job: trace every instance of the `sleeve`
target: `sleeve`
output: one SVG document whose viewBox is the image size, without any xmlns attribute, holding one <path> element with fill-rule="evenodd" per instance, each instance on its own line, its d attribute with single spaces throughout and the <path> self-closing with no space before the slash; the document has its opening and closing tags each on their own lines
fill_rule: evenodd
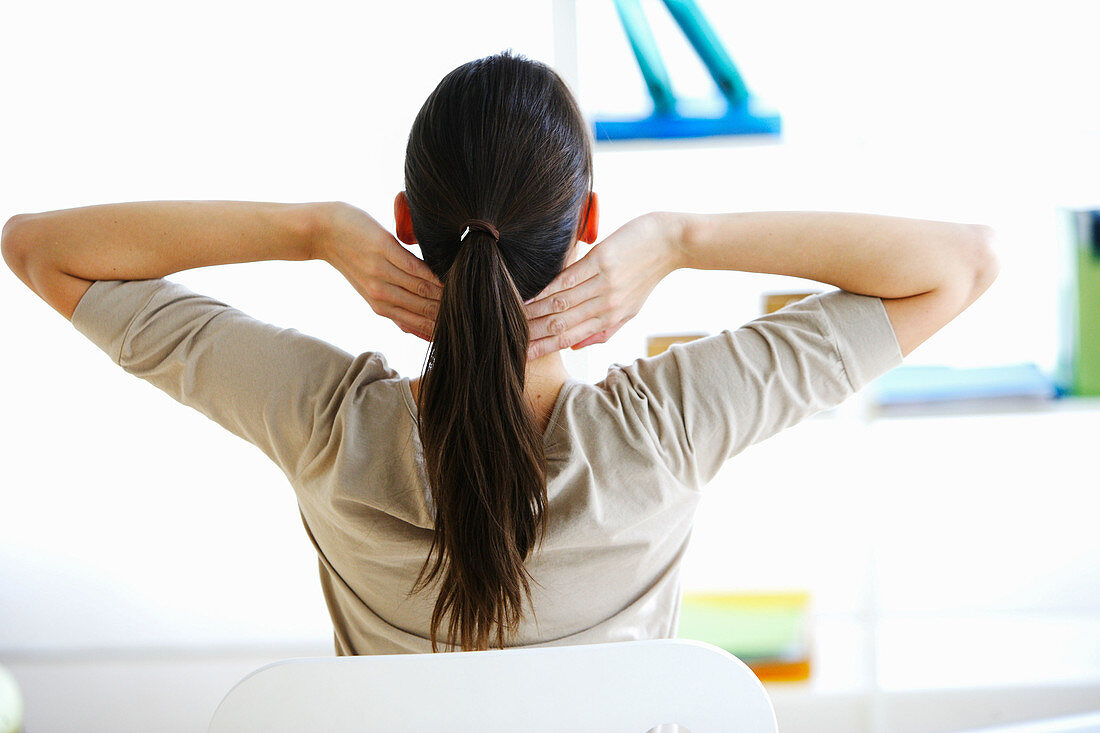
<svg viewBox="0 0 1100 733">
<path fill-rule="evenodd" d="M 619 367 L 617 378 L 631 397 L 622 400 L 635 413 L 627 417 L 645 425 L 667 467 L 685 485 L 698 490 L 705 486 L 728 460 L 756 442 L 760 442 L 822 410 L 836 406 L 882 374 L 903 363 L 900 347 L 881 298 L 835 290 L 809 296 L 729 331 L 671 346 L 660 354 Z"/>
<path fill-rule="evenodd" d="M 339 406 L 352 384 L 395 376 L 380 353 L 368 351 L 356 357 L 333 345 L 290 328 L 282 328 L 256 319 L 218 300 L 195 292 L 178 283 L 163 278 L 142 280 L 96 280 L 77 305 L 70 322 L 128 373 L 147 381 L 182 404 L 192 407 L 239 437 L 259 447 L 292 481 L 311 458 L 328 443 Z"/>
</svg>

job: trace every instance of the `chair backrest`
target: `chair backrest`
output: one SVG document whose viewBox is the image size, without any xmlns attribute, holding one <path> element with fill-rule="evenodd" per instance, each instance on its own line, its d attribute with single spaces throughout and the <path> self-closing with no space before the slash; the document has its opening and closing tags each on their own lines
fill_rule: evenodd
<svg viewBox="0 0 1100 733">
<path fill-rule="evenodd" d="M 325 731 L 329 733 L 371 732 L 460 733 L 644 733 L 661 724 L 678 724 L 693 733 L 777 733 L 777 724 L 769 696 L 756 675 L 736 657 L 712 644 L 686 639 L 660 639 L 552 647 L 497 649 L 482 651 L 289 659 L 264 666 L 239 681 L 218 705 L 209 728 L 210 733 Z"/>
</svg>

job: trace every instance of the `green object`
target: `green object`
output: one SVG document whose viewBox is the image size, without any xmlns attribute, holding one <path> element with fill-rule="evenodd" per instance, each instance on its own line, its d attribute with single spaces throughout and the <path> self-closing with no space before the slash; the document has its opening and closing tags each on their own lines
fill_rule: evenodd
<svg viewBox="0 0 1100 733">
<path fill-rule="evenodd" d="M 677 636 L 711 643 L 744 660 L 798 658 L 806 653 L 806 594 L 695 594 L 685 593 L 682 602 Z"/>
<path fill-rule="evenodd" d="M 1067 264 L 1069 271 L 1062 281 L 1060 312 L 1061 325 L 1057 375 L 1060 391 L 1076 396 L 1100 396 L 1100 209 L 1062 209 L 1062 215 L 1064 248 L 1070 253 Z"/>
<path fill-rule="evenodd" d="M 13 675 L 5 668 L 0 665 L 0 733 L 17 733 L 23 728 L 23 703 L 19 687 Z"/>
</svg>

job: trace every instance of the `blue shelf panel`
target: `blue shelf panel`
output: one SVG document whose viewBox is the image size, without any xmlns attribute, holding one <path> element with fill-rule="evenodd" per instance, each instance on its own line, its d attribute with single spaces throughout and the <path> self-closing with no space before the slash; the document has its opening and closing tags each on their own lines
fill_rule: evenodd
<svg viewBox="0 0 1100 733">
<path fill-rule="evenodd" d="M 701 114 L 683 101 L 677 102 L 673 110 L 666 113 L 655 111 L 647 117 L 629 119 L 602 117 L 594 118 L 594 137 L 597 142 L 608 140 L 690 138 L 726 135 L 780 135 L 782 130 L 781 116 L 774 110 L 764 107 L 751 98 L 747 104 L 738 106 L 728 106 L 717 114 Z"/>
<path fill-rule="evenodd" d="M 1054 398 L 1060 395 L 1053 381 L 1031 362 L 1018 364 L 976 368 L 956 368 L 943 366 L 903 365 L 881 376 L 869 385 L 870 394 L 882 405 L 968 399 L 1007 397 L 1039 397 Z"/>
</svg>

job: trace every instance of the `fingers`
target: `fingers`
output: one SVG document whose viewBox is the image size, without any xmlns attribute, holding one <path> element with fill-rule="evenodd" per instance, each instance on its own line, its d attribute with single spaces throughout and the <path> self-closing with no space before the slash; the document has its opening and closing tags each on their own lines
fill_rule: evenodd
<svg viewBox="0 0 1100 733">
<path fill-rule="evenodd" d="M 604 285 L 599 277 L 600 271 L 594 259 L 582 258 L 559 274 L 536 296 L 523 305 L 529 321 L 530 335 L 528 358 L 532 359 L 583 342 L 607 327 L 603 294 Z"/>
<path fill-rule="evenodd" d="M 578 348 L 606 340 L 612 330 L 607 328 L 608 320 L 602 291 L 606 286 L 599 280 L 600 270 L 594 259 L 583 258 L 561 272 L 535 297 L 525 302 L 524 307 L 530 325 L 529 360 L 568 347 Z M 383 267 L 386 271 L 373 280 L 371 297 L 372 305 L 377 304 L 376 312 L 391 319 L 404 331 L 430 341 L 433 333 L 443 289 L 442 284 L 426 264 L 394 240 L 392 247 L 386 248 Z"/>
<path fill-rule="evenodd" d="M 397 266 L 415 277 L 431 282 L 436 285 L 442 287 L 442 284 L 423 260 L 413 254 L 407 249 L 394 237 L 390 235 L 391 242 L 393 246 L 387 249 L 387 258 Z"/>
<path fill-rule="evenodd" d="M 371 281 L 371 289 L 369 301 L 377 313 L 393 320 L 405 332 L 410 333 L 429 341 L 433 333 L 442 295 L 442 286 L 424 262 L 397 244 L 391 251 L 397 261 L 386 257 L 382 266 L 385 271 Z"/>
<path fill-rule="evenodd" d="M 379 315 L 389 318 L 395 322 L 403 332 L 410 333 L 430 342 L 434 331 L 435 321 L 408 311 L 393 305 L 386 305 L 381 308 Z"/>
<path fill-rule="evenodd" d="M 410 252 L 393 236 L 389 234 L 389 245 L 381 248 L 388 271 L 382 275 L 392 282 L 396 282 L 409 291 L 419 294 L 423 297 L 439 299 L 442 293 L 442 284 L 425 262 Z M 425 282 L 426 286 L 419 283 Z"/>
<path fill-rule="evenodd" d="M 572 345 L 574 349 L 580 348 L 598 343 L 606 343 L 630 318 L 621 320 L 618 324 L 610 328 L 607 328 L 599 333 L 577 344 Z"/>
<path fill-rule="evenodd" d="M 372 297 L 388 302 L 410 313 L 428 318 L 433 323 L 438 314 L 440 301 L 442 296 L 442 287 L 412 274 L 402 269 L 391 261 L 386 260 L 383 266 L 386 272 L 380 274 L 374 281 Z M 409 255 L 425 269 L 430 277 L 435 277 L 422 261 Z"/>
<path fill-rule="evenodd" d="M 588 299 L 591 295 L 593 288 L 590 282 L 599 275 L 599 269 L 594 259 L 584 257 L 563 270 L 536 296 L 525 303 L 528 309 L 528 318 L 536 318 L 551 313 L 565 310 L 565 307 L 557 308 L 554 296 L 562 293 L 568 302 L 576 304 Z"/>
<path fill-rule="evenodd" d="M 424 323 L 432 325 L 426 330 L 430 331 L 438 315 L 440 305 L 439 300 L 422 297 L 389 282 L 376 280 L 373 284 L 374 291 L 373 295 L 376 302 L 380 302 L 382 308 L 389 307 L 396 308 L 417 320 L 406 324 L 413 326 L 415 330 L 422 331 Z M 389 314 L 381 312 L 378 314 L 389 316 Z"/>
<path fill-rule="evenodd" d="M 606 342 L 607 331 L 602 331 L 589 337 L 580 342 L 573 344 L 570 348 L 576 350 L 592 344 Z"/>
<path fill-rule="evenodd" d="M 598 277 L 593 277 L 572 288 L 560 290 L 546 298 L 532 300 L 523 306 L 528 318 L 532 340 L 567 331 L 571 327 L 593 315 L 605 307 L 603 284 Z"/>
<path fill-rule="evenodd" d="M 559 340 L 557 348 L 565 348 L 607 328 L 611 315 L 608 311 L 605 298 L 597 296 L 559 313 L 554 313 L 529 322 L 529 338 L 532 343 L 543 341 L 567 334 L 571 334 L 572 340 Z M 584 323 L 595 324 L 595 328 L 579 335 L 574 331 L 575 327 Z M 555 297 L 565 297 L 563 294 Z"/>
<path fill-rule="evenodd" d="M 609 315 L 603 297 L 595 297 L 562 313 L 556 313 L 530 322 L 530 338 L 527 358 L 532 359 L 573 346 L 578 348 L 591 342 L 607 329 Z M 563 294 L 555 297 L 565 297 Z"/>
<path fill-rule="evenodd" d="M 426 299 L 433 299 L 437 301 L 442 297 L 442 284 L 427 265 L 421 260 L 398 245 L 392 253 L 393 257 L 388 252 L 385 261 L 386 272 L 380 275 L 388 281 L 396 283 L 408 291 L 416 294 Z"/>
<path fill-rule="evenodd" d="M 573 328 L 562 333 L 531 341 L 528 348 L 528 359 L 535 359 L 546 354 L 566 348 L 585 339 L 589 336 L 599 332 L 605 326 L 600 318 L 592 318 L 582 322 Z"/>
</svg>

